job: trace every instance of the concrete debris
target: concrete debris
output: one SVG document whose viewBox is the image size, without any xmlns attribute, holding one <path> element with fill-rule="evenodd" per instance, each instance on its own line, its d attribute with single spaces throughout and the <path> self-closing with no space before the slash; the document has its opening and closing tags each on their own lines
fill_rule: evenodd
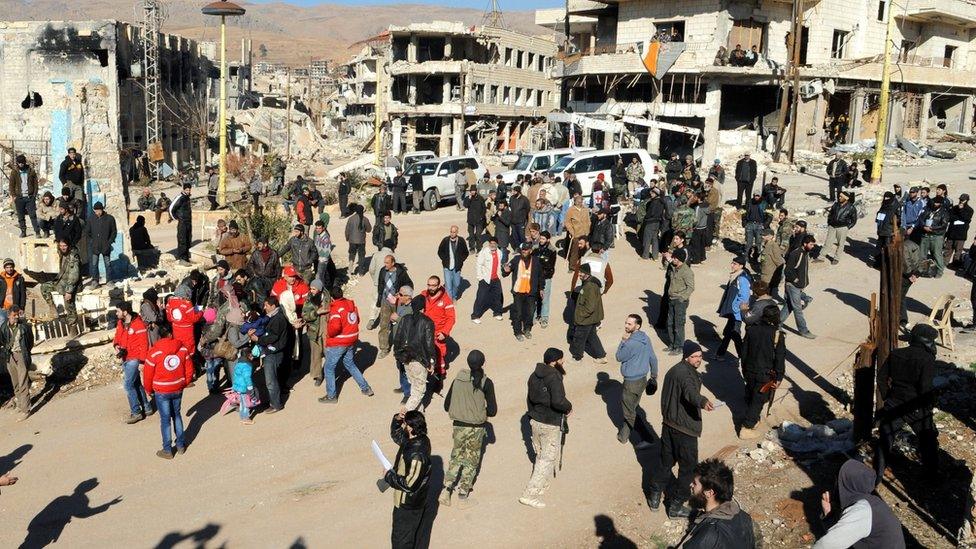
<svg viewBox="0 0 976 549">
<path fill-rule="evenodd" d="M 752 450 L 748 452 L 749 457 L 757 462 L 761 462 L 766 460 L 769 455 L 768 451 L 762 448 L 758 448 Z"/>
<path fill-rule="evenodd" d="M 237 112 L 235 120 L 244 130 L 249 138 L 258 141 L 273 151 L 282 154 L 287 152 L 290 133 L 290 150 L 292 158 L 309 161 L 329 161 L 326 152 L 328 144 L 319 134 L 311 118 L 305 113 L 292 109 L 290 115 L 286 109 L 265 107 Z"/>
</svg>

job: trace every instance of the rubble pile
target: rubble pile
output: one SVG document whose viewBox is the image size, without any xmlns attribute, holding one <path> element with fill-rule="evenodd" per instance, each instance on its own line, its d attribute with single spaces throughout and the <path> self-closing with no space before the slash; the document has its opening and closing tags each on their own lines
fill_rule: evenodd
<svg viewBox="0 0 976 549">
<path fill-rule="evenodd" d="M 328 162 L 326 151 L 328 147 L 326 140 L 320 136 L 309 116 L 303 112 L 269 107 L 260 107 L 241 111 L 236 114 L 236 121 L 244 130 L 249 138 L 258 141 L 273 151 L 285 152 L 290 138 L 290 158 L 305 161 Z"/>
</svg>

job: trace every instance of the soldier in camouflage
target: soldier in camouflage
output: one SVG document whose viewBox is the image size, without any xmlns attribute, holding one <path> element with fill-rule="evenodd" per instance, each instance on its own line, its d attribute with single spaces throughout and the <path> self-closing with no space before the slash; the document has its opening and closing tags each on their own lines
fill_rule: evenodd
<svg viewBox="0 0 976 549">
<path fill-rule="evenodd" d="M 81 261 L 77 249 L 71 246 L 67 240 L 62 239 L 58 241 L 59 260 L 59 273 L 53 281 L 41 284 L 40 289 L 43 297 L 49 308 L 51 319 L 58 317 L 52 294 L 56 292 L 63 296 L 65 305 L 64 312 L 72 335 L 77 335 L 79 329 L 76 308 L 76 294 L 80 278 Z"/>
<path fill-rule="evenodd" d="M 538 509 L 545 507 L 545 503 L 540 499 L 549 486 L 550 476 L 554 474 L 561 450 L 561 440 L 566 424 L 566 419 L 572 411 L 572 405 L 566 396 L 563 378 L 565 374 L 564 364 L 564 352 L 555 348 L 548 348 L 544 354 L 542 363 L 537 364 L 527 383 L 527 399 L 529 422 L 532 433 L 532 445 L 535 455 L 532 475 L 522 495 L 518 500 L 521 504 Z"/>
<path fill-rule="evenodd" d="M 483 369 L 485 358 L 481 351 L 473 350 L 468 355 L 467 360 L 468 368 L 459 370 L 444 401 L 444 407 L 453 421 L 453 445 L 449 468 L 445 476 L 444 485 L 438 501 L 443 505 L 450 506 L 452 493 L 456 489 L 460 502 L 466 502 L 481 460 L 486 431 L 487 418 L 493 417 L 498 412 L 492 380 L 485 376 Z"/>
</svg>

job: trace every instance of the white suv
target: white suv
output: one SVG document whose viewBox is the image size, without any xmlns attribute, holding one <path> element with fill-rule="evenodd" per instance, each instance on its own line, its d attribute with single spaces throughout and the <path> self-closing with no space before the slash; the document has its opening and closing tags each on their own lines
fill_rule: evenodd
<svg viewBox="0 0 976 549">
<path fill-rule="evenodd" d="M 618 158 L 622 158 L 625 166 L 630 165 L 632 159 L 636 157 L 644 167 L 645 175 L 645 180 L 654 174 L 655 160 L 645 149 L 613 149 L 615 150 L 595 151 L 581 154 L 560 159 L 548 172 L 554 177 L 560 177 L 565 180 L 567 171 L 572 170 L 580 183 L 584 197 L 592 194 L 593 185 L 599 174 L 603 174 L 607 185 L 612 184 L 611 171 L 615 165 Z"/>
<path fill-rule="evenodd" d="M 431 211 L 436 209 L 440 201 L 447 197 L 460 198 L 455 196 L 454 175 L 463 168 L 471 168 L 478 179 L 483 176 L 485 169 L 478 158 L 473 156 L 454 156 L 417 162 L 410 167 L 404 175 L 408 178 L 415 173 L 419 173 L 423 177 L 424 185 L 423 205 L 425 210 Z"/>
<path fill-rule="evenodd" d="M 544 150 L 532 153 L 525 153 L 521 154 L 512 169 L 501 173 L 502 178 L 505 183 L 510 185 L 515 183 L 518 175 L 531 175 L 537 172 L 545 171 L 551 168 L 553 164 L 565 157 L 586 152 L 594 151 L 595 149 L 591 147 L 582 147 L 575 150 L 571 148 Z"/>
</svg>

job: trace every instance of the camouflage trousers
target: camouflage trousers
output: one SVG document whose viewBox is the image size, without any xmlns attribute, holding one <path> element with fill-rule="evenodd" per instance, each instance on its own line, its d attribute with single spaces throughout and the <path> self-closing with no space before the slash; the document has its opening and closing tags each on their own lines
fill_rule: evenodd
<svg viewBox="0 0 976 549">
<path fill-rule="evenodd" d="M 64 315 L 61 315 L 57 310 L 54 303 L 52 295 L 55 291 L 55 286 L 53 282 L 47 282 L 40 285 L 40 290 L 43 298 L 49 307 L 51 314 L 55 317 L 62 317 L 69 322 L 76 322 L 77 318 L 76 303 L 77 295 L 73 295 L 71 300 L 65 299 Z"/>
<path fill-rule="evenodd" d="M 485 427 L 453 426 L 453 447 L 451 455 L 449 468 L 445 477 L 445 488 L 449 489 L 456 488 L 459 493 L 466 493 L 470 492 L 481 459 L 481 455 L 486 432 Z"/>
<path fill-rule="evenodd" d="M 532 419 L 530 423 L 532 434 L 532 446 L 536 455 L 532 475 L 522 496 L 533 499 L 542 496 L 547 489 L 557 461 L 561 438 L 561 431 L 559 426 L 545 424 Z"/>
</svg>

